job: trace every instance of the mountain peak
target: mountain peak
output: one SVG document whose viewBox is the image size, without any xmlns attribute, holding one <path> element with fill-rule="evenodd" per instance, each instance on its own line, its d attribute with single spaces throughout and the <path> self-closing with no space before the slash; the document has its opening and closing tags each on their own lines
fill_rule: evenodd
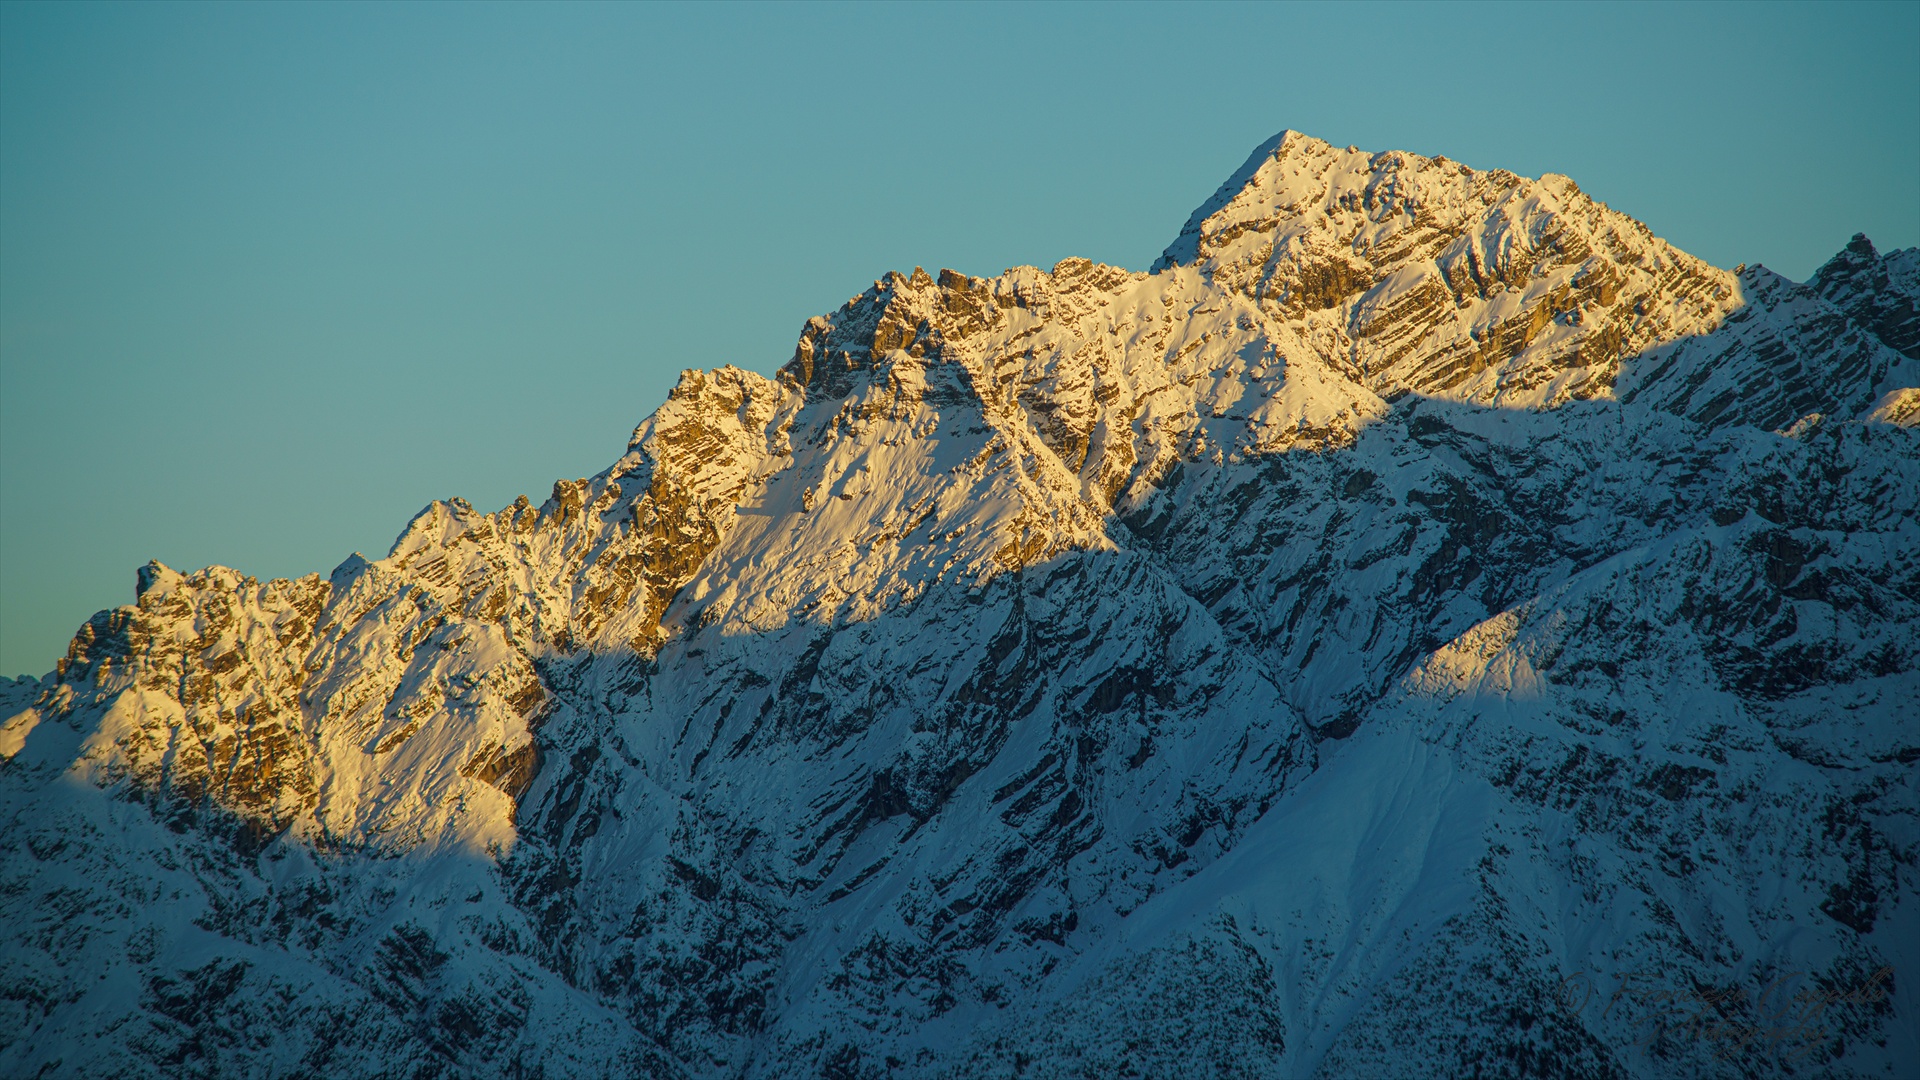
<svg viewBox="0 0 1920 1080">
<path fill-rule="evenodd" d="M 176 586 L 184 580 L 183 575 L 167 566 L 157 559 L 153 559 L 136 571 L 136 596 L 143 599 L 151 593 L 163 594 Z"/>
<path fill-rule="evenodd" d="M 1192 217 L 1155 268 L 1191 268 L 1332 353 L 1345 355 L 1359 379 L 1378 395 L 1406 390 L 1487 404 L 1538 406 L 1609 394 L 1623 375 L 1623 361 L 1657 344 L 1709 331 L 1741 304 L 1736 278 L 1664 244 L 1639 223 L 1588 198 L 1571 179 L 1554 173 L 1532 180 L 1502 169 L 1476 170 L 1453 160 L 1398 151 L 1368 152 L 1285 131 L 1264 143 Z"/>
<path fill-rule="evenodd" d="M 1230 203 L 1255 181 L 1259 175 L 1277 162 L 1317 150 L 1331 150 L 1329 143 L 1290 129 L 1284 129 L 1254 148 L 1245 161 L 1192 214 L 1173 243 L 1169 245 L 1151 268 L 1155 272 L 1172 266 L 1189 265 L 1198 257 L 1198 243 L 1203 223 Z"/>
<path fill-rule="evenodd" d="M 1864 233 L 1856 233 L 1840 252 L 1819 268 L 1807 284 L 1825 299 L 1847 313 L 1853 321 L 1875 335 L 1889 347 L 1913 359 L 1920 360 L 1920 247 L 1898 250 L 1882 255 Z"/>
</svg>

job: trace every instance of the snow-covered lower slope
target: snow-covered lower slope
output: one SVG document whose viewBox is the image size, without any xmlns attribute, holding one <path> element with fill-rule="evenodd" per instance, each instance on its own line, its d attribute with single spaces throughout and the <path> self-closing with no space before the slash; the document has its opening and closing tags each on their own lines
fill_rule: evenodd
<svg viewBox="0 0 1920 1080">
<path fill-rule="evenodd" d="M 609 469 L 488 515 L 457 499 L 423 510 L 386 555 L 292 582 L 144 567 L 135 604 L 93 617 L 52 675 L 0 685 L 0 1073 L 57 1076 L 822 1076 L 1891 1075 L 1919 1055 L 1914 861 L 1920 849 L 1920 365 L 1912 351 L 1916 256 L 1855 241 L 1808 285 L 1706 267 L 1553 175 L 1536 181 L 1403 153 L 1365 154 L 1288 132 L 1257 149 L 1146 275 L 1076 260 L 984 278 L 893 274 L 807 327 L 779 373 L 690 372 Z"/>
</svg>

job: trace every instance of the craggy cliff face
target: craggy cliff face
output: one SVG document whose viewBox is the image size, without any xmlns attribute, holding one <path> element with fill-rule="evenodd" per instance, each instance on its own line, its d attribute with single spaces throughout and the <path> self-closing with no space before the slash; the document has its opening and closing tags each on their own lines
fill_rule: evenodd
<svg viewBox="0 0 1920 1080">
<path fill-rule="evenodd" d="M 1919 1056 L 1916 985 L 1874 973 L 1920 971 L 1914 878 L 1920 666 L 1920 255 L 1855 240 L 1808 284 L 1702 265 L 1554 175 L 1534 180 L 1401 153 L 1365 154 L 1287 132 L 1256 151 L 1145 275 L 1077 260 L 984 278 L 893 274 L 807 327 L 773 379 L 734 368 L 689 373 L 609 469 L 487 515 L 457 499 L 424 509 L 385 556 L 292 582 L 144 567 L 135 604 L 93 617 L 50 676 L 0 685 L 0 1071 L 11 1075 L 863 1077 L 1491 1073 L 1595 1076 L 1885 1074 Z M 1801 1033 L 1736 1042 L 1738 1026 L 1779 1030 L 1760 997 L 1807 990 Z"/>
</svg>

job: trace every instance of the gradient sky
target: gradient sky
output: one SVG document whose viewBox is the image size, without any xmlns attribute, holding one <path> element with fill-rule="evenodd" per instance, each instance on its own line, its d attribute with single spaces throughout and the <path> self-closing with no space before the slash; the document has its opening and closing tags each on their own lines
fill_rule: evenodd
<svg viewBox="0 0 1920 1080">
<path fill-rule="evenodd" d="M 1723 266 L 1758 261 L 1801 279 L 1860 230 L 1886 249 L 1920 242 L 1920 5 L 901 6 L 37 5 L 0 3 L 0 672 L 45 672 L 90 612 L 131 601 L 135 567 L 155 557 L 184 570 L 220 562 L 262 577 L 327 571 L 354 549 L 378 556 L 428 499 L 461 495 L 487 510 L 605 467 L 683 369 L 735 364 L 768 374 L 790 355 L 799 328 L 892 269 L 951 267 L 977 275 L 1079 255 L 1142 270 L 1255 144 L 1283 127 L 1370 149 L 1405 149 L 1533 175 L 1558 171 L 1690 252 Z"/>
</svg>

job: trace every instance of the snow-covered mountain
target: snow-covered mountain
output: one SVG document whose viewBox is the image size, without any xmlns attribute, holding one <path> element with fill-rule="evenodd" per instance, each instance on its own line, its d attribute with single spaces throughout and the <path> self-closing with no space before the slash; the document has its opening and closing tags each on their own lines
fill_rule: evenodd
<svg viewBox="0 0 1920 1080">
<path fill-rule="evenodd" d="M 0 685 L 0 1074 L 29 1076 L 1256 1077 L 1450 1075 L 1897 1075 L 1920 1059 L 1920 430 L 1920 250 L 1880 255 L 1860 236 L 1808 283 L 1701 264 L 1553 174 L 1539 179 L 1281 134 L 1200 207 L 1149 274 L 1075 260 L 984 278 L 891 274 L 806 328 L 778 375 L 691 370 L 609 469 L 488 515 L 455 498 L 417 515 L 386 557 L 289 582 L 147 565 L 134 604 L 93 616 L 50 676 Z"/>
</svg>

